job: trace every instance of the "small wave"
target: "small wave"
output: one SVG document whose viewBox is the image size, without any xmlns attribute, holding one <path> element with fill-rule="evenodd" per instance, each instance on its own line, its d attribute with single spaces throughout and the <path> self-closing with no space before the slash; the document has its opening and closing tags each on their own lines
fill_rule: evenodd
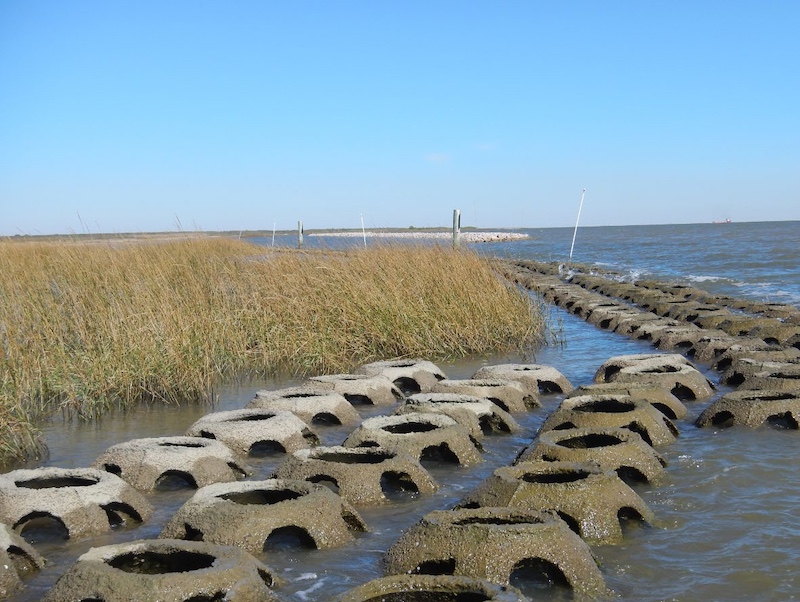
<svg viewBox="0 0 800 602">
<path fill-rule="evenodd" d="M 630 269 L 627 273 L 611 274 L 603 274 L 603 276 L 615 282 L 628 283 L 635 283 L 644 277 L 647 273 L 646 271 L 637 269 Z"/>
<path fill-rule="evenodd" d="M 728 280 L 726 278 L 719 276 L 711 276 L 691 275 L 691 274 L 686 277 L 688 281 L 695 282 L 715 282 L 719 281 Z"/>
<path fill-rule="evenodd" d="M 296 592 L 296 596 L 302 600 L 309 600 L 309 595 L 323 587 L 326 580 L 324 578 L 315 582 L 312 586 L 307 589 L 298 591 Z"/>
<path fill-rule="evenodd" d="M 733 281 L 732 284 L 737 287 L 742 288 L 752 288 L 757 289 L 768 290 L 774 286 L 774 283 L 768 282 L 747 282 Z"/>
<path fill-rule="evenodd" d="M 800 306 L 800 295 L 790 291 L 778 290 L 774 293 L 778 301 L 792 305 Z"/>
<path fill-rule="evenodd" d="M 740 294 L 762 301 L 783 303 L 796 306 L 800 305 L 800 295 L 797 291 L 780 288 L 781 284 L 768 282 L 755 283 L 736 282 L 732 284 L 738 289 Z"/>
</svg>

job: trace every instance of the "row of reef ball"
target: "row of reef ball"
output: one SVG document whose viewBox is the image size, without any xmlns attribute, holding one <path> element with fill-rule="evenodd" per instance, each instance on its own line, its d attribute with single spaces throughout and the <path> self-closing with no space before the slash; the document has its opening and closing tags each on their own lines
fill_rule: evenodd
<svg viewBox="0 0 800 602">
<path fill-rule="evenodd" d="M 281 577 L 261 561 L 270 537 L 291 532 L 303 544 L 319 549 L 346 546 L 369 528 L 355 507 L 389 502 L 393 490 L 409 491 L 421 496 L 433 493 L 438 485 L 422 464 L 427 458 L 467 466 L 481 462 L 487 435 L 520 433 L 514 415 L 540 407 L 540 395 L 561 394 L 566 396 L 511 466 L 501 467 L 451 509 L 431 512 L 402 534 L 385 554 L 385 576 L 342 594 L 341 601 L 450 599 L 463 594 L 471 600 L 526 600 L 508 581 L 520 574 L 570 589 L 580 598 L 611 595 L 588 545 L 620 543 L 625 521 L 652 522 L 654 515 L 634 489 L 638 482 L 658 483 L 665 463 L 656 449 L 679 436 L 673 420 L 685 416 L 686 408 L 674 392 L 700 400 L 713 394 L 713 385 L 680 354 L 656 354 L 613 357 L 596 371 L 595 383 L 577 389 L 555 368 L 533 364 L 506 364 L 482 367 L 471 379 L 449 380 L 437 366 L 425 360 L 395 360 L 363 365 L 357 373 L 310 378 L 304 386 L 261 392 L 244 409 L 206 414 L 181 436 L 130 440 L 107 449 L 89 468 L 16 470 L 0 476 L 0 518 L 8 561 L 3 576 L 6 592 L 18 586 L 22 575 L 45 562 L 22 536 L 27 524 L 49 519 L 71 537 L 99 535 L 120 524 L 148 521 L 154 510 L 146 496 L 163 478 L 179 479 L 198 490 L 165 524 L 158 538 L 93 548 L 60 577 L 44 600 L 280 600 Z M 266 480 L 249 480 L 250 463 L 266 453 L 286 453 L 286 461 Z M 340 446 L 322 446 L 316 430 L 338 424 L 356 427 Z M 357 407 L 394 407 L 394 413 L 361 419 Z"/>
</svg>

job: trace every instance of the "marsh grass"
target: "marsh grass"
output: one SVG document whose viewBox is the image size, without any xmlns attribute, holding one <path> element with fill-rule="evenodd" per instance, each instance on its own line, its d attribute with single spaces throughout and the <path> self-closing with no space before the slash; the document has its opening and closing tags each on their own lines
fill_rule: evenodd
<svg viewBox="0 0 800 602">
<path fill-rule="evenodd" d="M 243 375 L 304 374 L 346 371 L 365 361 L 405 356 L 442 358 L 530 348 L 542 339 L 542 314 L 527 295 L 516 290 L 493 271 L 489 262 L 472 252 L 433 246 L 388 246 L 342 252 L 278 251 L 227 238 L 206 236 L 185 240 L 149 242 L 99 241 L 0 242 L 0 460 L 33 456 L 41 451 L 35 421 L 59 411 L 70 417 L 93 418 L 113 407 L 151 401 L 178 403 L 207 400 L 216 383 Z"/>
</svg>

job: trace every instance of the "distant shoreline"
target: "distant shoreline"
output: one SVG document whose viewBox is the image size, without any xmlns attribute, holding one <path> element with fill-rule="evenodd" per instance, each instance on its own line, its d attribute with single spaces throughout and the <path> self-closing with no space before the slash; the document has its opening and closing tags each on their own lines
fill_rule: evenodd
<svg viewBox="0 0 800 602">
<path fill-rule="evenodd" d="M 243 230 L 239 232 L 229 231 L 196 231 L 117 233 L 80 233 L 68 234 L 0 236 L 0 240 L 13 241 L 69 241 L 87 243 L 108 241 L 115 242 L 161 242 L 206 237 L 250 238 L 265 237 L 275 234 L 282 236 L 298 235 L 296 230 L 278 230 L 274 232 L 261 230 Z M 452 229 L 422 229 L 339 230 L 312 229 L 303 231 L 306 237 L 378 238 L 403 239 L 452 239 Z M 498 230 L 484 231 L 470 229 L 461 232 L 461 241 L 471 243 L 512 241 L 530 239 L 529 235 L 524 233 Z"/>
<path fill-rule="evenodd" d="M 325 231 L 308 233 L 309 236 L 373 238 L 447 239 L 451 239 L 453 235 L 450 231 L 395 231 L 391 232 L 383 231 L 358 231 L 350 230 L 348 231 L 324 232 Z M 461 233 L 460 237 L 463 242 L 479 243 L 484 242 L 499 242 L 530 239 L 529 235 L 523 233 L 494 231 L 470 231 Z"/>
</svg>

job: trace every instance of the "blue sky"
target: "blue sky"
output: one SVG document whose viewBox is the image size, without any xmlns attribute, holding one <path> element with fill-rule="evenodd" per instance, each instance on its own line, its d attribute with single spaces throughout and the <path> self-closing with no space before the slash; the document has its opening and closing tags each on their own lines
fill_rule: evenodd
<svg viewBox="0 0 800 602">
<path fill-rule="evenodd" d="M 587 189 L 581 225 L 672 223 L 800 219 L 800 79 L 798 75 L 800 3 L 792 1 L 549 2 L 523 1 L 182 1 L 1 0 L 0 5 L 0 234 L 188 230 L 291 229 L 302 219 L 306 228 L 359 227 L 362 214 L 367 227 L 449 225 L 454 208 L 462 209 L 462 225 L 485 227 L 573 226 L 582 189 Z"/>
</svg>

